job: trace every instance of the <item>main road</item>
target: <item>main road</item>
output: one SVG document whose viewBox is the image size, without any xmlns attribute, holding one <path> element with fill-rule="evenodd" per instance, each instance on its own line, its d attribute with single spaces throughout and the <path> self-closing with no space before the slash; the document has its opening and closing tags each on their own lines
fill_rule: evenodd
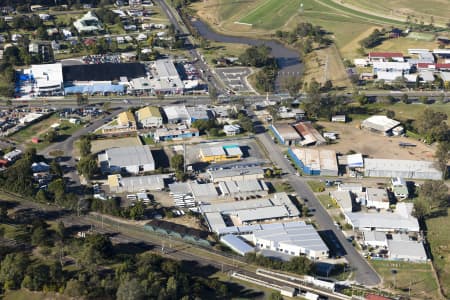
<svg viewBox="0 0 450 300">
<path fill-rule="evenodd" d="M 380 279 L 378 275 L 368 263 L 345 237 L 340 229 L 337 228 L 326 210 L 315 196 L 307 184 L 305 178 L 296 175 L 297 171 L 285 157 L 280 149 L 273 141 L 271 136 L 266 132 L 255 135 L 270 155 L 272 162 L 286 173 L 287 178 L 298 195 L 303 199 L 307 201 L 309 210 L 314 211 L 315 218 L 320 230 L 332 231 L 345 251 L 344 256 L 354 270 L 355 274 L 355 278 L 357 282 L 366 286 L 373 286 L 380 283 Z"/>
</svg>

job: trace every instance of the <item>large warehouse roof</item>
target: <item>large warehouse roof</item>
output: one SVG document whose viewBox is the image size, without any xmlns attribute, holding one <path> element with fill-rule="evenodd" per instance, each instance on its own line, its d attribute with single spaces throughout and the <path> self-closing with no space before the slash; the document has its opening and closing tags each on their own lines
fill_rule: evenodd
<svg viewBox="0 0 450 300">
<path fill-rule="evenodd" d="M 273 124 L 272 126 L 284 140 L 287 140 L 300 139 L 300 137 L 298 133 L 291 125 L 282 123 L 284 124 Z"/>
<path fill-rule="evenodd" d="M 68 82 L 73 81 L 107 81 L 118 80 L 122 77 L 126 77 L 129 79 L 141 77 L 145 77 L 146 73 L 145 66 L 140 63 L 105 63 L 101 64 L 89 64 L 77 65 L 63 66 L 62 70 L 64 81 Z"/>
<path fill-rule="evenodd" d="M 61 85 L 63 82 L 63 76 L 62 67 L 61 63 L 57 63 L 53 64 L 32 65 L 30 69 L 30 74 L 32 74 L 36 82 L 37 87 L 43 87 Z"/>
<path fill-rule="evenodd" d="M 428 161 L 409 160 L 387 159 L 371 159 L 367 158 L 364 159 L 365 171 L 365 176 L 374 177 L 399 177 L 415 179 L 427 179 L 440 180 L 443 173 L 436 168 L 434 162 Z"/>
<path fill-rule="evenodd" d="M 361 125 L 363 128 L 367 128 L 375 130 L 382 132 L 386 132 L 390 130 L 399 125 L 401 123 L 397 121 L 381 115 L 375 115 L 370 117 L 363 121 Z"/>
<path fill-rule="evenodd" d="M 127 147 L 113 148 L 106 150 L 107 157 L 110 165 L 119 166 L 143 165 L 148 164 L 154 164 L 154 160 L 150 148 L 147 146 L 130 146 L 132 147 Z"/>
<path fill-rule="evenodd" d="M 280 229 L 264 230 L 256 231 L 253 233 L 256 240 L 262 239 L 266 240 L 270 240 L 276 243 L 281 244 L 292 245 L 301 247 L 306 249 L 323 252 L 328 252 L 328 248 L 312 225 L 306 225 L 303 223 L 295 223 L 291 226 L 287 227 L 287 226 Z"/>
</svg>

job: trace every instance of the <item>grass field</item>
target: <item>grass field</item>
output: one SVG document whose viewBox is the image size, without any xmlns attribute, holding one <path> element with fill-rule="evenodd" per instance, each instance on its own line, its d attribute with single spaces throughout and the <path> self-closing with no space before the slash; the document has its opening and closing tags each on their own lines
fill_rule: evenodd
<svg viewBox="0 0 450 300">
<path fill-rule="evenodd" d="M 430 22 L 430 17 L 433 16 L 435 23 L 445 24 L 448 20 L 448 16 L 450 13 L 450 8 L 445 0 L 430 0 L 426 1 L 416 0 L 395 0 L 397 1 L 383 0 L 374 1 L 368 0 L 345 0 L 345 4 L 359 9 L 372 11 L 377 13 L 405 19 L 409 15 L 414 15 L 413 20 L 417 18 L 417 21 L 423 20 L 426 24 Z"/>
<path fill-rule="evenodd" d="M 448 228 L 450 228 L 450 209 L 448 209 L 447 216 L 442 216 L 429 219 L 426 222 L 427 227 L 428 231 L 427 238 L 430 244 L 436 270 L 442 287 L 446 297 L 450 297 L 450 234 Z"/>
<path fill-rule="evenodd" d="M 429 41 L 429 42 L 434 40 L 435 39 L 435 35 L 431 33 L 424 33 L 416 32 L 412 32 L 407 35 L 407 38 L 416 40 L 425 41 Z"/>
<path fill-rule="evenodd" d="M 7 292 L 3 299 L 6 300 L 27 300 L 31 299 L 36 300 L 50 300 L 48 299 L 57 300 L 67 300 L 72 299 L 72 298 L 62 295 L 54 293 L 48 292 L 33 292 L 25 290 L 18 290 L 16 291 L 11 291 Z"/>
<path fill-rule="evenodd" d="M 401 293 L 408 296 L 409 288 L 411 288 L 411 297 L 414 299 L 439 299 L 438 286 L 432 271 L 431 265 L 426 263 L 420 264 L 404 262 L 384 261 L 377 261 L 371 260 L 371 264 L 377 272 L 383 279 L 383 285 L 387 288 L 393 288 L 395 284 L 396 293 Z M 396 270 L 395 278 L 391 270 Z"/>
<path fill-rule="evenodd" d="M 301 0 L 267 0 L 257 7 L 257 8 L 238 21 L 242 23 L 253 24 L 251 25 L 269 29 L 273 29 L 278 28 L 284 25 L 288 19 L 298 12 L 300 8 Z"/>
</svg>

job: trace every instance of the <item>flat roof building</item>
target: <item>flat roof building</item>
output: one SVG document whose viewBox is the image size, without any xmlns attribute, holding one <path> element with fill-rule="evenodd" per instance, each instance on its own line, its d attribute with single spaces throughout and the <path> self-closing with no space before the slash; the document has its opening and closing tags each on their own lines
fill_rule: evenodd
<svg viewBox="0 0 450 300">
<path fill-rule="evenodd" d="M 364 176 L 369 177 L 398 177 L 414 179 L 421 179 L 442 180 L 442 172 L 435 167 L 435 163 L 430 161 L 407 160 L 389 159 L 373 159 L 365 158 L 364 163 L 365 167 Z"/>
<path fill-rule="evenodd" d="M 153 62 L 152 69 L 154 78 L 149 80 L 151 84 L 154 94 L 179 94 L 183 93 L 184 89 L 184 85 L 176 68 L 172 60 L 168 59 L 160 59 Z"/>
<path fill-rule="evenodd" d="M 209 176 L 211 181 L 215 183 L 223 181 L 242 181 L 256 179 L 264 179 L 264 170 L 260 167 L 256 166 L 252 167 L 232 168 L 228 169 L 208 170 L 207 172 Z"/>
<path fill-rule="evenodd" d="M 220 241 L 227 246 L 232 250 L 237 253 L 243 256 L 244 256 L 248 253 L 254 252 L 254 248 L 249 245 L 239 237 L 231 234 L 227 234 L 229 235 L 225 235 L 220 238 Z"/>
<path fill-rule="evenodd" d="M 337 163 L 336 152 L 332 150 L 323 150 L 303 148 L 288 148 L 288 154 L 293 160 L 297 167 L 301 168 L 304 173 L 308 175 L 338 176 L 338 167 Z"/>
<path fill-rule="evenodd" d="M 55 63 L 53 64 L 49 64 L 31 65 L 30 69 L 25 69 L 20 77 L 22 82 L 22 77 L 31 83 L 33 89 L 38 96 L 52 96 L 63 95 L 64 91 L 63 86 L 63 78 L 62 63 Z"/>
<path fill-rule="evenodd" d="M 301 222 L 295 222 L 291 223 L 285 223 L 283 228 L 271 229 L 255 231 L 253 234 L 253 242 L 257 248 L 263 250 L 265 249 L 278 252 L 289 255 L 296 256 L 300 256 L 304 255 L 313 260 L 328 258 L 329 254 L 328 248 L 312 225 L 307 225 Z"/>
<path fill-rule="evenodd" d="M 138 192 L 142 190 L 155 191 L 162 191 L 165 187 L 165 180 L 169 177 L 165 175 L 153 175 L 141 176 L 123 177 L 119 174 L 108 175 L 108 183 L 110 191 L 119 193 L 126 192 L 132 192 L 130 193 Z"/>
<path fill-rule="evenodd" d="M 301 137 L 295 129 L 289 124 L 271 124 L 270 128 L 279 142 L 284 145 L 288 145 L 289 146 L 294 145 L 300 142 L 301 138 Z"/>
<path fill-rule="evenodd" d="M 123 171 L 133 174 L 137 174 L 145 172 L 154 171 L 155 169 L 155 163 L 151 152 L 149 146 L 130 146 L 132 147 L 111 148 L 106 150 L 105 153 L 98 156 L 101 167 L 103 172 L 110 173 L 119 173 Z"/>
<path fill-rule="evenodd" d="M 227 161 L 234 160 L 240 160 L 243 154 L 239 146 L 240 145 L 227 145 L 221 146 L 210 145 L 204 146 L 200 149 L 200 157 L 203 162 L 207 162 L 211 163 Z"/>
<path fill-rule="evenodd" d="M 185 106 L 183 105 L 184 106 L 179 105 L 181 106 L 163 106 L 163 109 L 165 116 L 166 114 L 167 122 L 170 123 L 174 124 L 179 123 L 188 123 L 190 118 Z"/>
<path fill-rule="evenodd" d="M 390 259 L 407 261 L 418 262 L 426 262 L 428 258 L 426 253 L 422 242 L 414 241 L 390 240 L 388 241 L 389 257 Z"/>
<path fill-rule="evenodd" d="M 269 190 L 265 182 L 255 179 L 249 179 L 247 180 L 231 181 L 227 181 L 219 182 L 219 188 L 221 192 L 222 196 L 227 197 L 233 198 L 239 200 L 245 200 L 251 198 L 258 197 L 267 196 Z"/>
<path fill-rule="evenodd" d="M 372 188 L 366 188 L 366 201 L 365 205 L 369 208 L 386 209 L 388 209 L 390 204 L 388 195 L 386 190 L 384 189 Z"/>
</svg>

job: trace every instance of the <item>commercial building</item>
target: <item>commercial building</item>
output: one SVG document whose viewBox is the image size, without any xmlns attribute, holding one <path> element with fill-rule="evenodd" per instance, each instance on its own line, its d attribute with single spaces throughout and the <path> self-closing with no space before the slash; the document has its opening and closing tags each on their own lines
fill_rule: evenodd
<svg viewBox="0 0 450 300">
<path fill-rule="evenodd" d="M 133 174 L 137 174 L 145 172 L 154 171 L 155 169 L 155 163 L 151 152 L 149 146 L 132 146 L 130 147 L 113 148 L 105 150 L 105 153 L 98 155 L 99 162 L 103 173 L 120 173 L 123 171 Z"/>
<path fill-rule="evenodd" d="M 143 190 L 148 191 L 162 191 L 165 187 L 165 182 L 168 178 L 168 176 L 162 175 L 133 176 L 131 177 L 123 177 L 119 174 L 112 174 L 114 175 L 109 175 L 107 180 L 110 191 L 118 193 L 131 192 L 131 193 L 138 192 Z"/>
<path fill-rule="evenodd" d="M 153 135 L 154 141 L 157 142 L 167 141 L 178 140 L 182 140 L 200 136 L 199 135 L 199 130 L 195 128 L 187 128 L 183 124 L 183 126 L 173 129 L 164 128 L 160 128 L 156 129 Z"/>
<path fill-rule="evenodd" d="M 295 123 L 294 127 L 297 132 L 301 135 L 302 139 L 299 143 L 303 146 L 315 145 L 318 145 L 326 143 L 326 141 L 324 137 L 312 126 L 311 122 L 300 122 L 296 124 Z"/>
<path fill-rule="evenodd" d="M 207 170 L 207 174 L 208 174 L 211 181 L 215 183 L 225 181 L 245 181 L 259 179 L 264 179 L 264 170 L 260 167 L 256 166 L 254 167 L 245 167 L 237 168 L 221 169 L 215 170 L 213 169 Z"/>
<path fill-rule="evenodd" d="M 398 72 L 402 74 L 402 75 L 409 74 L 411 69 L 411 64 L 408 62 L 374 62 L 373 65 L 373 73 L 378 76 L 378 72 Z"/>
<path fill-rule="evenodd" d="M 19 84 L 22 94 L 29 94 L 37 96 L 57 96 L 64 95 L 63 84 L 63 77 L 62 66 L 59 62 L 54 64 L 49 64 L 33 65 L 28 69 L 23 70 L 22 74 L 19 75 Z"/>
<path fill-rule="evenodd" d="M 361 123 L 361 128 L 369 130 L 375 132 L 381 133 L 387 136 L 395 135 L 399 135 L 403 133 L 404 129 L 400 126 L 400 122 L 394 120 L 382 115 L 375 115 L 368 118 Z"/>
<path fill-rule="evenodd" d="M 363 243 L 365 246 L 379 248 L 379 247 L 383 248 L 387 248 L 388 246 L 388 240 L 385 232 L 375 231 L 362 231 Z"/>
<path fill-rule="evenodd" d="M 298 143 L 301 141 L 301 137 L 298 133 L 291 125 L 287 124 L 271 124 L 270 128 L 279 142 L 279 143 L 290 146 Z"/>
<path fill-rule="evenodd" d="M 388 62 L 392 60 L 395 61 L 399 62 L 403 62 L 404 60 L 403 54 L 398 52 L 372 52 L 368 54 L 368 58 L 370 62 Z"/>
<path fill-rule="evenodd" d="M 203 214 L 211 231 L 218 233 L 223 232 L 224 228 L 228 228 L 228 226 L 235 226 L 248 225 L 271 220 L 272 221 L 276 220 L 294 218 L 298 217 L 300 213 L 296 206 L 294 205 L 286 193 L 277 193 L 275 194 L 271 194 L 269 198 L 261 199 L 221 203 L 199 206 L 199 212 Z"/>
<path fill-rule="evenodd" d="M 324 150 L 301 148 L 303 149 L 293 148 L 288 148 L 288 154 L 292 159 L 298 168 L 299 167 L 305 174 L 309 175 L 338 176 L 338 167 L 337 162 L 336 155 L 335 151 L 331 150 Z"/>
<path fill-rule="evenodd" d="M 354 202 L 351 191 L 331 191 L 330 194 L 331 198 L 334 199 L 339 206 L 343 213 L 350 212 L 354 211 Z"/>
<path fill-rule="evenodd" d="M 247 179 L 249 180 L 231 181 L 227 181 L 219 182 L 218 187 L 220 191 L 222 196 L 225 197 L 233 198 L 236 200 L 244 200 L 252 198 L 263 197 L 268 195 L 269 189 L 264 181 L 262 181 L 255 179 Z"/>
<path fill-rule="evenodd" d="M 223 146 L 205 146 L 200 149 L 200 157 L 203 162 L 213 163 L 220 162 L 236 160 L 240 160 L 243 154 L 239 146 L 240 145 L 227 145 Z"/>
<path fill-rule="evenodd" d="M 370 208 L 383 209 L 388 209 L 390 205 L 389 198 L 386 190 L 384 189 L 372 188 L 366 188 L 366 201 L 365 203 L 366 207 Z"/>
<path fill-rule="evenodd" d="M 191 124 L 197 120 L 206 120 L 213 119 L 213 115 L 212 111 L 205 106 L 187 106 L 186 109 L 188 113 L 189 118 L 188 121 L 188 125 L 191 126 Z"/>
<path fill-rule="evenodd" d="M 412 216 L 413 204 L 411 203 L 397 203 L 396 208 L 394 212 L 390 212 L 383 210 L 379 212 L 350 212 L 344 214 L 346 220 L 354 229 L 372 231 L 370 230 L 390 232 L 419 232 L 420 228 L 417 218 Z"/>
<path fill-rule="evenodd" d="M 151 67 L 153 77 L 150 81 L 153 93 L 158 94 L 182 94 L 184 90 L 184 85 L 176 68 L 172 60 L 166 59 L 161 59 L 154 62 Z"/>
<path fill-rule="evenodd" d="M 221 236 L 220 240 L 223 244 L 227 246 L 232 250 L 237 253 L 243 256 L 244 256 L 248 253 L 254 252 L 254 248 L 249 245 L 239 237 L 231 234 Z"/>
<path fill-rule="evenodd" d="M 302 222 L 294 222 L 290 223 L 284 223 L 283 229 L 265 229 L 253 232 L 253 243 L 256 245 L 257 249 L 274 251 L 288 255 L 297 256 L 306 256 L 313 260 L 328 258 L 329 254 L 328 248 L 312 225 L 307 225 Z"/>
<path fill-rule="evenodd" d="M 173 183 L 168 186 L 171 194 L 174 200 L 176 206 L 184 207 L 195 206 L 196 203 L 206 202 L 218 199 L 219 197 L 218 192 L 213 183 L 204 183 L 200 184 L 196 182 L 176 182 L 178 183 Z"/>
<path fill-rule="evenodd" d="M 388 240 L 388 247 L 389 251 L 388 254 L 390 259 L 397 260 L 417 262 L 427 262 L 427 255 L 425 251 L 424 246 L 422 242 L 415 241 L 395 240 Z"/>
<path fill-rule="evenodd" d="M 102 24 L 94 12 L 90 11 L 83 16 L 79 19 L 76 20 L 73 24 L 76 29 L 79 33 L 90 33 L 94 32 L 103 31 L 103 27 Z"/>
<path fill-rule="evenodd" d="M 144 128 L 157 127 L 159 127 L 163 125 L 163 120 L 159 107 L 151 106 L 147 106 L 136 111 L 136 114 L 137 120 L 140 126 Z"/>
<path fill-rule="evenodd" d="M 434 162 L 428 161 L 408 160 L 386 159 L 373 159 L 365 158 L 364 163 L 365 167 L 364 176 L 369 177 L 397 177 L 415 179 L 425 179 L 438 180 L 442 179 L 442 172 L 436 168 Z"/>
<path fill-rule="evenodd" d="M 187 110 L 185 106 L 165 106 L 163 107 L 163 111 L 167 119 L 167 122 L 172 124 L 181 123 L 188 123 L 190 119 L 190 117 Z"/>
</svg>

